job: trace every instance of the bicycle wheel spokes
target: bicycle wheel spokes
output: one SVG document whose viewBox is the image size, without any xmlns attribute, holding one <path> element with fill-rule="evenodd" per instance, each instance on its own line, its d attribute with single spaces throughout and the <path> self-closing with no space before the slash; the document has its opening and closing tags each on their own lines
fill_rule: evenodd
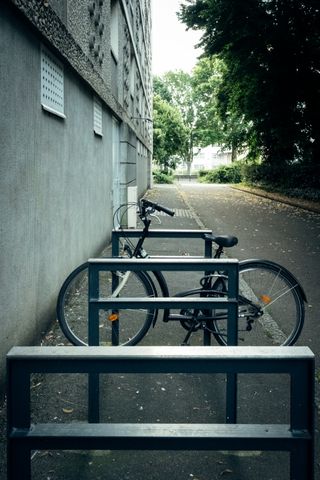
<svg viewBox="0 0 320 480">
<path fill-rule="evenodd" d="M 68 277 L 60 292 L 57 307 L 57 316 L 62 329 L 70 342 L 76 345 L 88 345 L 88 266 L 84 263 L 83 269 Z M 123 309 L 118 311 L 103 309 L 99 309 L 99 329 L 100 345 L 122 344 L 131 345 L 136 344 L 147 332 L 153 321 L 156 311 L 143 309 Z M 122 272 L 112 273 L 108 271 L 101 271 L 99 277 L 99 289 L 100 297 L 110 298 L 116 286 L 121 285 L 117 296 L 122 298 L 154 296 L 154 287 L 149 280 L 148 275 L 141 272 L 131 272 L 122 283 L 124 276 Z"/>
<path fill-rule="evenodd" d="M 304 307 L 297 283 L 280 266 L 264 261 L 240 265 L 239 278 L 239 307 L 238 330 L 238 345 L 280 345 L 293 344 L 299 335 L 303 325 L 304 315 Z M 218 319 L 214 320 L 215 327 L 222 339 L 226 342 L 227 328 L 227 321 Z"/>
<path fill-rule="evenodd" d="M 137 309 L 129 308 L 118 310 L 116 313 L 119 322 L 117 328 L 110 320 L 115 312 L 109 310 L 101 311 L 100 330 L 102 334 L 101 336 L 107 343 L 112 341 L 116 344 L 129 345 L 136 344 L 145 335 L 153 320 L 155 312 L 147 309 Z M 155 296 L 152 286 L 148 282 L 148 278 L 145 274 L 137 272 L 132 272 L 128 275 L 124 272 L 116 272 L 116 286 L 121 289 L 116 297 L 129 298 L 142 298 Z M 100 273 L 100 295 L 107 298 L 114 296 L 114 280 L 112 284 L 112 273 L 104 271 Z"/>
<path fill-rule="evenodd" d="M 255 320 L 253 326 L 255 332 L 247 332 L 246 338 L 253 333 L 257 343 L 262 345 L 269 344 L 280 345 L 286 343 L 287 339 L 291 337 L 296 328 L 299 317 L 297 310 L 297 299 L 292 288 L 291 283 L 278 271 L 262 269 L 253 269 L 244 271 L 240 275 L 240 292 L 247 298 L 260 307 L 263 315 Z"/>
</svg>

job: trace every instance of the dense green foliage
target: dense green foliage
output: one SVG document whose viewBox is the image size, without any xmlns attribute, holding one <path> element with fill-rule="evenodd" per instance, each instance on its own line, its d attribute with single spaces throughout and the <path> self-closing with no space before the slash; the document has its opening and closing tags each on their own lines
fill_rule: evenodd
<svg viewBox="0 0 320 480">
<path fill-rule="evenodd" d="M 179 151 L 180 158 L 190 167 L 193 157 L 193 152 L 195 132 L 195 126 L 197 113 L 196 112 L 197 106 L 194 100 L 192 77 L 189 73 L 179 70 L 175 71 L 170 71 L 166 73 L 161 77 L 154 77 L 154 93 L 166 101 L 172 106 L 179 111 L 184 126 L 185 136 L 180 142 L 181 147 Z"/>
<path fill-rule="evenodd" d="M 227 95 L 223 93 L 224 89 L 224 77 L 226 74 L 226 64 L 216 56 L 212 57 L 204 57 L 199 60 L 192 73 L 192 79 L 194 94 L 194 98 L 198 105 L 196 125 L 198 144 L 202 146 L 206 146 L 212 144 L 218 144 L 223 146 L 232 150 L 232 161 L 236 160 L 237 153 L 243 151 L 245 147 L 249 129 L 248 123 L 246 123 L 243 115 L 236 112 L 227 111 Z"/>
<path fill-rule="evenodd" d="M 187 135 L 187 131 L 182 119 L 180 111 L 163 99 L 158 95 L 154 95 L 153 104 L 154 121 L 153 128 L 153 153 L 154 159 L 164 173 L 168 173 L 170 169 L 175 169 L 176 164 L 183 153 L 188 139 Z"/>
<path fill-rule="evenodd" d="M 225 165 L 215 169 L 208 171 L 199 172 L 199 181 L 205 183 L 240 183 L 242 180 L 242 169 L 241 171 L 242 166 L 240 162 L 237 162 L 229 165 Z"/>
<path fill-rule="evenodd" d="M 269 164 L 263 163 L 238 161 L 230 165 L 220 167 L 213 170 L 204 170 L 199 172 L 198 176 L 201 183 L 230 183 L 234 184 L 241 183 L 251 186 L 259 187 L 265 190 L 279 193 L 284 195 L 320 202 L 320 181 L 319 177 L 312 176 L 312 167 L 297 163 L 290 165 L 279 165 L 274 168 L 270 168 Z"/>
<path fill-rule="evenodd" d="M 174 179 L 172 175 L 168 174 L 165 173 L 159 170 L 155 170 L 151 173 L 153 173 L 153 179 L 155 183 L 162 184 L 169 184 L 173 183 Z"/>
<path fill-rule="evenodd" d="M 179 17 L 188 27 L 202 30 L 203 34 L 201 43 L 207 56 L 217 56 L 224 61 L 226 68 L 222 73 L 223 78 L 218 93 L 220 113 L 232 119 L 242 119 L 248 127 L 246 140 L 252 157 L 260 156 L 271 169 L 278 165 L 293 166 L 296 162 L 306 165 L 313 174 L 317 175 L 320 155 L 320 0 L 186 0 L 181 8 Z"/>
<path fill-rule="evenodd" d="M 243 115 L 238 116 L 225 111 L 223 106 L 225 102 L 219 101 L 220 90 L 222 89 L 223 74 L 226 68 L 224 62 L 216 58 L 205 58 L 200 59 L 191 74 L 181 71 L 169 71 L 160 77 L 155 75 L 153 85 L 155 95 L 179 111 L 185 128 L 186 137 L 180 140 L 181 147 L 179 154 L 181 160 L 185 162 L 190 169 L 196 151 L 194 147 L 203 147 L 213 144 L 222 145 L 226 148 L 231 148 L 233 153 L 233 160 L 236 159 L 237 152 L 242 150 L 246 145 L 248 126 L 245 122 Z"/>
<path fill-rule="evenodd" d="M 320 177 L 312 176 L 313 170 L 311 166 L 297 163 L 290 165 L 280 164 L 276 165 L 271 169 L 268 164 L 263 163 L 259 164 L 255 163 L 248 163 L 250 164 L 243 163 L 241 167 L 242 176 L 242 180 L 251 184 L 277 187 L 281 189 L 308 188 L 320 189 Z"/>
</svg>

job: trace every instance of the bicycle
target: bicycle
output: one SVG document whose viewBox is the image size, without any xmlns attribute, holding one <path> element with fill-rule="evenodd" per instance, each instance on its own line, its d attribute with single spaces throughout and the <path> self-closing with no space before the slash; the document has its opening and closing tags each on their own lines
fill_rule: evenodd
<svg viewBox="0 0 320 480">
<path fill-rule="evenodd" d="M 287 269 L 273 262 L 266 260 L 246 260 L 239 263 L 238 343 L 242 345 L 292 345 L 297 341 L 304 324 L 306 296 L 301 285 Z M 57 304 L 57 316 L 61 329 L 69 341 L 75 345 L 87 345 L 88 317 L 88 262 L 77 267 L 67 278 L 60 289 Z M 100 293 L 102 297 L 145 297 L 170 296 L 166 279 L 160 271 L 148 272 L 110 272 L 102 271 L 100 275 Z M 155 327 L 158 317 L 158 309 L 143 310 L 134 310 L 108 311 L 100 310 L 99 327 L 107 336 L 107 340 L 102 345 L 109 344 L 114 322 L 119 322 L 118 337 L 115 343 L 121 345 L 136 345 L 145 337 L 151 326 Z M 163 322 L 178 321 L 187 332 L 182 344 L 187 345 L 193 333 L 203 329 L 211 334 L 220 345 L 227 345 L 227 312 L 222 310 L 203 311 L 189 308 L 178 311 L 163 310 Z M 118 225 L 122 224 L 122 219 L 129 208 L 137 208 L 137 213 L 144 227 L 135 246 L 129 238 L 125 238 L 123 249 L 124 255 L 128 257 L 145 258 L 149 256 L 143 247 L 151 224 L 151 216 L 158 212 L 173 216 L 175 211 L 145 199 L 141 199 L 137 204 L 121 205 L 114 215 Z M 196 296 L 205 297 L 225 297 L 228 289 L 227 274 L 218 271 L 201 276 L 199 287 L 175 294 L 179 297 Z M 226 248 L 231 248 L 238 243 L 237 237 L 229 235 L 205 235 L 204 238 L 218 245 L 213 258 L 220 259 Z M 120 217 L 120 209 L 125 209 Z"/>
</svg>

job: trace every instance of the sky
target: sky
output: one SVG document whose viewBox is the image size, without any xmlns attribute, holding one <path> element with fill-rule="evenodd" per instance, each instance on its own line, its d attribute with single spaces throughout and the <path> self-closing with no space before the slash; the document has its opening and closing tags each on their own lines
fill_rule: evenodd
<svg viewBox="0 0 320 480">
<path fill-rule="evenodd" d="M 195 46 L 198 42 L 201 36 L 200 32 L 191 30 L 187 31 L 185 25 L 178 21 L 176 13 L 179 9 L 180 0 L 152 0 L 152 14 L 153 72 L 154 75 L 161 75 L 170 70 L 182 70 L 190 72 L 194 66 L 198 57 L 201 53 L 201 49 L 195 49 Z"/>
</svg>

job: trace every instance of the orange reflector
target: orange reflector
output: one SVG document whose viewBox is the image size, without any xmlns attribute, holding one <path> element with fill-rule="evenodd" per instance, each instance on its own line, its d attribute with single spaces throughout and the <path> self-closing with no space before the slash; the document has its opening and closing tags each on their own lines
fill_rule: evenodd
<svg viewBox="0 0 320 480">
<path fill-rule="evenodd" d="M 119 314 L 113 313 L 114 314 L 110 314 L 108 317 L 108 320 L 112 322 L 117 321 L 119 318 Z"/>
<path fill-rule="evenodd" d="M 265 304 L 269 304 L 271 301 L 271 297 L 267 295 L 261 295 L 260 297 L 261 301 Z"/>
</svg>

